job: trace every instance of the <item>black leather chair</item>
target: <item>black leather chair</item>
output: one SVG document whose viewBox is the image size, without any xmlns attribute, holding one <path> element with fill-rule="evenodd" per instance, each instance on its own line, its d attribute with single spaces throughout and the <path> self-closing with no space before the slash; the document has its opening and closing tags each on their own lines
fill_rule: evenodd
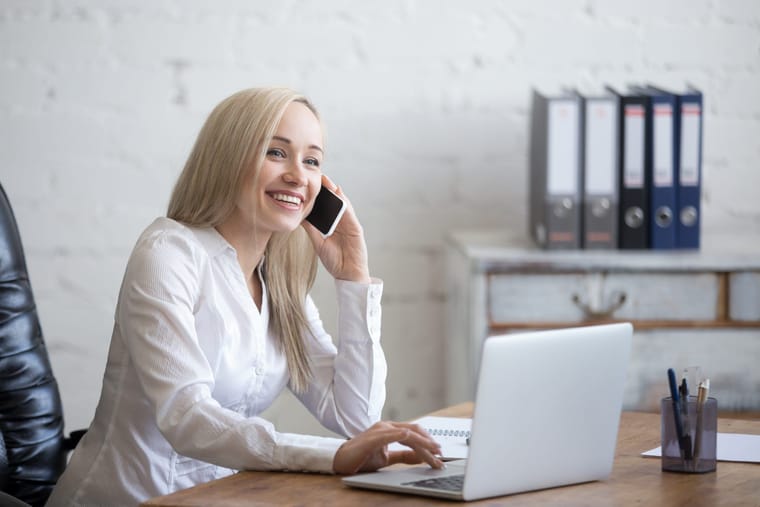
<svg viewBox="0 0 760 507">
<path fill-rule="evenodd" d="M 43 505 L 66 465 L 68 451 L 74 448 L 85 430 L 73 432 L 69 438 L 64 437 L 64 425 L 61 401 L 57 384 L 48 357 L 28 276 L 22 244 L 13 212 L 4 189 L 0 186 L 0 493 L 0 504 L 5 505 L 17 499 L 34 506 Z"/>
</svg>

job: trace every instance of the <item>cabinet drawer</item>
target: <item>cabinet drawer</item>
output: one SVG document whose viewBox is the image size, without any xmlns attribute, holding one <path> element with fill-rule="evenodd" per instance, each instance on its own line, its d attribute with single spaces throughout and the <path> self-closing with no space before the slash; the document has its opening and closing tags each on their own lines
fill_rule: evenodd
<svg viewBox="0 0 760 507">
<path fill-rule="evenodd" d="M 716 273 L 615 273 L 555 273 L 539 274 L 523 273 L 495 274 L 488 277 L 488 308 L 490 321 L 493 326 L 535 322 L 545 323 L 560 322 L 570 323 L 598 319 L 617 319 L 643 321 L 712 321 L 719 318 L 720 280 Z"/>
</svg>

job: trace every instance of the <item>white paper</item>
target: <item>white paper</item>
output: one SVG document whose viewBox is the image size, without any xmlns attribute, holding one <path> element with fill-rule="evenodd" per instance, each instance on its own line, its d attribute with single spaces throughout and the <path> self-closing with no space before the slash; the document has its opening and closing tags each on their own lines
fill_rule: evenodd
<svg viewBox="0 0 760 507">
<path fill-rule="evenodd" d="M 760 463 L 760 435 L 729 433 L 717 433 L 717 442 L 716 457 L 718 461 L 726 461 L 743 462 Z M 642 456 L 661 457 L 661 446 L 644 452 L 643 451 Z"/>
<path fill-rule="evenodd" d="M 469 438 L 472 424 L 472 418 L 442 417 L 428 416 L 416 420 L 412 422 L 421 426 L 441 445 L 441 457 L 444 459 L 462 459 L 467 458 L 468 452 L 468 448 L 467 439 Z M 405 450 L 409 448 L 399 443 L 394 443 L 388 446 L 390 451 Z"/>
</svg>

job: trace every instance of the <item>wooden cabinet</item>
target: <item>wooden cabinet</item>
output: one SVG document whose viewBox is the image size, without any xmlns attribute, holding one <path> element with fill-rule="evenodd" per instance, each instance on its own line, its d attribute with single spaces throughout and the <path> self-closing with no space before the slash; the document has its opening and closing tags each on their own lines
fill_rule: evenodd
<svg viewBox="0 0 760 507">
<path fill-rule="evenodd" d="M 732 248 L 727 244 L 697 252 L 615 251 L 545 251 L 495 232 L 463 232 L 450 235 L 447 245 L 448 324 L 447 329 L 447 405 L 473 398 L 482 342 L 488 336 L 525 330 L 575 326 L 607 322 L 631 321 L 635 330 L 624 403 L 626 409 L 656 410 L 661 397 L 667 395 L 666 369 L 699 365 L 711 380 L 712 392 L 723 410 L 760 410 L 760 302 L 760 253 L 760 248 Z"/>
</svg>

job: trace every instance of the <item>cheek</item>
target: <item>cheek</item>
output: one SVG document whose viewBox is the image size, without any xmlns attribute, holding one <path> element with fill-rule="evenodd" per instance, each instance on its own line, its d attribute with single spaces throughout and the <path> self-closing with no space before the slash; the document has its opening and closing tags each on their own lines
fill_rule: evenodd
<svg viewBox="0 0 760 507">
<path fill-rule="evenodd" d="M 312 203 L 315 199 L 321 188 L 321 176 L 315 178 L 311 178 L 309 182 L 309 202 Z"/>
</svg>

